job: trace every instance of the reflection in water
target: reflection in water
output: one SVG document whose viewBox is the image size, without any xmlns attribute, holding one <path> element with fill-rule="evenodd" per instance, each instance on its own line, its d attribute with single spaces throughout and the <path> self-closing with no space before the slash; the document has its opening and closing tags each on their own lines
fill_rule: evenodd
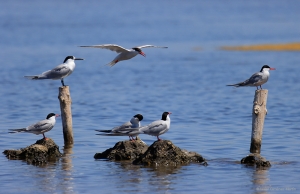
<svg viewBox="0 0 300 194">
<path fill-rule="evenodd" d="M 73 153 L 73 146 L 66 147 L 66 145 L 63 149 L 63 156 L 61 162 L 62 160 L 62 169 L 66 171 L 70 171 L 72 168 L 72 160 L 71 156 Z"/>
<path fill-rule="evenodd" d="M 120 182 L 116 184 L 120 191 L 126 192 L 130 191 L 131 192 L 138 192 L 153 191 L 151 192 L 160 191 L 167 191 L 172 190 L 171 184 L 172 186 L 175 179 L 176 180 L 178 176 L 174 176 L 182 166 L 168 167 L 163 166 L 161 167 L 142 167 L 138 165 L 133 165 L 129 162 L 120 162 L 120 168 L 114 170 L 118 171 L 116 173 L 120 175 L 118 181 Z M 126 174 L 126 176 L 123 175 Z M 151 187 L 148 186 L 151 185 Z M 126 188 L 126 190 L 123 189 Z"/>
<path fill-rule="evenodd" d="M 65 146 L 63 150 L 63 156 L 61 160 L 62 164 L 62 182 L 61 184 L 63 193 L 74 193 L 74 189 L 72 179 L 73 181 L 72 174 L 73 170 L 72 172 L 73 167 L 72 163 L 73 145 L 69 146 Z"/>
<path fill-rule="evenodd" d="M 152 176 L 148 178 L 150 179 L 148 181 L 150 186 L 151 184 L 155 189 L 157 191 L 167 191 L 172 190 L 175 189 L 170 186 L 173 185 L 175 180 L 179 177 L 173 175 L 177 173 L 179 173 L 178 172 L 181 167 L 181 166 L 166 167 L 162 166 L 160 167 L 150 168 L 149 167 L 148 172 L 153 172 Z"/>
<path fill-rule="evenodd" d="M 34 180 L 35 186 L 32 188 L 37 188 L 46 192 L 55 192 L 56 185 L 56 181 L 55 183 L 54 179 L 57 175 L 56 164 L 54 163 L 49 163 L 45 165 L 36 166 L 32 166 L 29 170 L 29 174 L 26 175 L 26 177 L 30 177 Z M 26 187 L 24 191 L 25 192 L 27 192 Z M 38 167 L 40 168 L 35 168 Z"/>
<path fill-rule="evenodd" d="M 61 159 L 61 163 L 57 161 L 49 162 L 49 163 L 45 165 L 33 166 L 30 168 L 29 172 L 26 176 L 26 177 L 30 177 L 34 180 L 35 186 L 29 188 L 34 190 L 37 188 L 42 191 L 48 193 L 55 193 L 58 191 L 64 191 L 61 193 L 75 193 L 73 186 L 72 177 L 72 160 L 71 155 L 73 154 L 72 147 L 68 147 L 70 148 L 64 148 L 63 151 L 64 151 L 63 156 Z M 31 192 L 28 188 L 24 188 L 23 192 Z M 62 170 L 58 169 L 61 167 Z"/>
<path fill-rule="evenodd" d="M 268 168 L 264 169 L 254 169 L 253 172 L 251 179 L 252 182 L 254 187 L 254 193 L 259 194 L 264 194 L 268 193 L 269 189 L 267 188 L 271 187 L 265 184 L 269 181 L 268 175 L 269 176 L 268 172 Z"/>
<path fill-rule="evenodd" d="M 57 162 L 59 161 L 51 161 L 46 164 L 36 165 L 29 164 L 27 165 L 21 165 L 17 167 L 16 166 L 17 172 L 21 169 L 23 170 L 22 173 L 18 173 L 18 176 L 14 178 L 16 179 L 13 188 L 12 186 L 9 192 L 16 193 L 36 193 L 38 189 L 46 193 L 55 193 L 56 189 L 58 185 L 57 186 L 58 180 L 55 178 L 59 176 L 59 172 L 57 169 Z M 25 167 L 25 171 L 22 169 Z M 25 163 L 25 161 L 22 162 Z M 18 181 L 16 180 L 19 179 Z"/>
</svg>

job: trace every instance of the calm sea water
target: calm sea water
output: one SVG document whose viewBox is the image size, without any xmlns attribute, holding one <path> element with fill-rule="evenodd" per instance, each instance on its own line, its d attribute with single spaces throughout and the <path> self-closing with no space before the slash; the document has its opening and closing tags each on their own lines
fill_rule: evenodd
<svg viewBox="0 0 300 194">
<path fill-rule="evenodd" d="M 268 1 L 195 1 L 186 2 L 182 1 L 137 1 L 133 2 L 117 1 L 112 2 L 86 1 L 2 1 L 0 8 L 0 69 L 0 146 L 2 150 L 26 147 L 42 137 L 29 134 L 8 134 L 6 129 L 24 127 L 42 119 L 50 112 L 59 113 L 58 90 L 61 81 L 44 80 L 40 81 L 25 80 L 22 76 L 40 73 L 61 63 L 67 55 L 72 55 L 86 59 L 76 62 L 76 68 L 72 75 L 65 79 L 65 83 L 70 86 L 72 98 L 73 126 L 75 142 L 73 149 L 63 150 L 61 118 L 58 118 L 56 126 L 46 134 L 58 144 L 65 155 L 60 161 L 44 166 L 29 165 L 22 161 L 8 160 L 3 154 L 0 158 L 1 169 L 0 173 L 1 193 L 160 193 L 299 193 L 300 167 L 299 159 L 300 135 L 300 86 L 299 82 L 300 58 L 299 52 L 231 52 L 218 50 L 219 46 L 266 43 L 286 43 L 300 40 L 300 2 L 295 0 L 288 1 L 272 0 Z M 128 137 L 101 137 L 95 135 L 95 129 L 109 129 L 130 119 L 133 115 L 140 113 L 144 115 L 143 125 L 160 118 L 163 111 L 171 111 L 171 129 L 160 138 L 170 140 L 180 148 L 198 152 L 208 160 L 208 167 L 195 164 L 174 168 L 147 168 L 123 163 L 93 160 L 95 152 L 101 152 Z M 272 167 L 264 170 L 259 170 L 239 164 L 240 160 L 249 153 L 251 130 L 251 111 L 255 88 L 231 88 L 224 85 L 242 81 L 258 71 L 264 63 L 276 68 L 268 82 L 262 87 L 269 90 L 267 106 L 268 110 L 263 135 L 262 155 L 271 161 Z M 117 55 L 109 50 L 82 48 L 76 46 L 113 43 L 130 48 L 137 45 L 150 44 L 170 47 L 166 49 L 144 49 L 147 57 L 138 56 L 130 60 L 121 62 L 112 68 L 104 66 Z M 145 135 L 140 137 L 149 145 L 155 141 L 155 137 Z"/>
</svg>

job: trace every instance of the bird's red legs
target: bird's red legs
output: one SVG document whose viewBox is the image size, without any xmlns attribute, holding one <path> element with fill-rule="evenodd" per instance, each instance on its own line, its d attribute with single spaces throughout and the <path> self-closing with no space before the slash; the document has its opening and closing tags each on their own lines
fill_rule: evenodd
<svg viewBox="0 0 300 194">
<path fill-rule="evenodd" d="M 131 136 L 129 136 L 130 141 L 135 141 L 133 137 Z"/>
<path fill-rule="evenodd" d="M 44 140 L 48 140 L 49 139 L 45 137 L 44 132 L 43 134 Z"/>
</svg>

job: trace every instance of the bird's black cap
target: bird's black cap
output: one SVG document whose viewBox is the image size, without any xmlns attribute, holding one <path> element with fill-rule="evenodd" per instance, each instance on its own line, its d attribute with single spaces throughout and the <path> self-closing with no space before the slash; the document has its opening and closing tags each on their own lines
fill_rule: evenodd
<svg viewBox="0 0 300 194">
<path fill-rule="evenodd" d="M 162 115 L 162 120 L 166 121 L 167 117 L 170 113 L 171 112 L 164 112 Z"/>
<path fill-rule="evenodd" d="M 75 57 L 73 56 L 67 56 L 64 61 L 63 63 L 65 63 L 68 59 L 72 59 L 75 60 Z"/>
<path fill-rule="evenodd" d="M 52 118 L 50 117 L 57 115 L 53 113 L 49 113 L 46 118 L 47 119 Z"/>
<path fill-rule="evenodd" d="M 262 72 L 264 68 L 271 68 L 267 65 L 266 65 L 262 66 L 262 67 L 260 71 L 261 72 Z"/>
<path fill-rule="evenodd" d="M 139 121 L 142 121 L 143 120 L 143 116 L 140 114 L 135 115 L 134 117 L 139 119 Z"/>
</svg>

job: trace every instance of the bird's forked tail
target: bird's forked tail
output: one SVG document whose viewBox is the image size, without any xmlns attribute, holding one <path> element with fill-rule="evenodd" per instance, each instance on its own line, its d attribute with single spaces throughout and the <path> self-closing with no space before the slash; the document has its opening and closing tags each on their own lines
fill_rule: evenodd
<svg viewBox="0 0 300 194">
<path fill-rule="evenodd" d="M 239 87 L 241 85 L 237 84 L 230 84 L 225 86 L 232 86 Z"/>
<path fill-rule="evenodd" d="M 234 84 L 226 85 L 227 86 L 236 86 L 234 87 L 247 86 L 248 84 L 248 80 L 246 80 L 246 81 Z"/>
<path fill-rule="evenodd" d="M 8 133 L 15 133 L 22 132 L 26 131 L 26 128 L 23 128 L 19 129 L 9 129 L 10 132 Z"/>
<path fill-rule="evenodd" d="M 112 132 L 112 130 L 94 130 L 98 132 L 108 133 Z"/>
<path fill-rule="evenodd" d="M 118 62 L 118 61 L 119 60 L 114 60 L 109 63 L 105 65 L 112 67 Z"/>
<path fill-rule="evenodd" d="M 31 76 L 24 76 L 25 78 L 35 80 L 35 79 L 39 79 L 39 76 L 38 75 L 35 75 Z"/>
</svg>

